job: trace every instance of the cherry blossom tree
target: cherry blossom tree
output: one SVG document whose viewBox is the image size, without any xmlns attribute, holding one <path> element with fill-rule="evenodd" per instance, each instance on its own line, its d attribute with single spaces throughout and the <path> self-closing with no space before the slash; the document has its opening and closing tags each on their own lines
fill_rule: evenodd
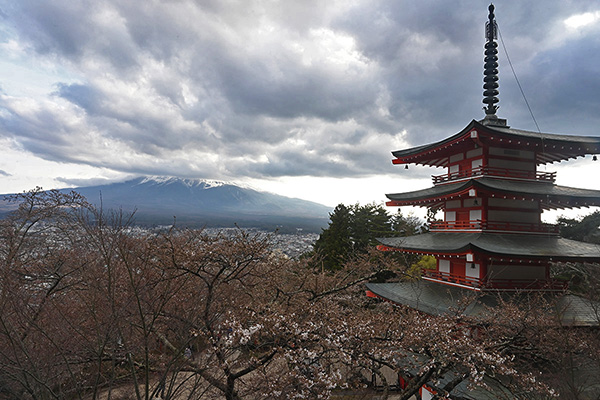
<svg viewBox="0 0 600 400">
<path fill-rule="evenodd" d="M 464 299 L 464 306 L 443 315 L 426 315 L 413 310 L 364 297 L 364 282 L 391 276 L 402 279 L 411 275 L 404 265 L 384 252 L 368 251 L 349 260 L 334 270 L 323 270 L 314 259 L 289 260 L 272 250 L 272 236 L 240 230 L 211 236 L 200 230 L 173 229 L 159 233 L 141 233 L 130 228 L 133 216 L 95 208 L 78 195 L 36 190 L 17 196 L 20 207 L 0 223 L 0 398 L 15 399 L 180 399 L 327 398 L 336 391 L 371 386 L 374 376 L 384 399 L 395 389 L 402 400 L 418 394 L 424 384 L 435 386 L 439 398 L 450 397 L 458 385 L 483 388 L 496 383 L 520 398 L 562 395 L 579 399 L 587 382 L 567 376 L 577 365 L 600 359 L 598 330 L 562 327 L 548 298 L 533 296 L 525 301 L 503 301 L 478 316 L 466 316 L 464 307 L 476 298 Z M 403 388 L 395 388 L 399 375 L 407 379 Z"/>
</svg>

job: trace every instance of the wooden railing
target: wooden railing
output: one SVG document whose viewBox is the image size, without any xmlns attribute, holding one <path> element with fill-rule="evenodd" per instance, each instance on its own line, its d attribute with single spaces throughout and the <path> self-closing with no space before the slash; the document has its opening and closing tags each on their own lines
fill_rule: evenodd
<svg viewBox="0 0 600 400">
<path fill-rule="evenodd" d="M 436 280 L 441 281 L 474 287 L 478 288 L 483 286 L 483 282 L 478 278 L 467 277 L 465 276 L 427 269 L 422 269 L 422 276 L 425 278 L 431 278 Z"/>
<path fill-rule="evenodd" d="M 529 180 L 555 183 L 556 176 L 556 172 L 545 172 L 527 171 L 510 169 L 487 167 L 482 166 L 466 170 L 439 175 L 433 176 L 432 175 L 433 183 L 436 184 L 462 179 L 480 176 L 490 176 L 508 178 L 523 180 Z"/>
<path fill-rule="evenodd" d="M 432 221 L 429 223 L 430 231 L 467 230 L 484 230 L 510 232 L 526 232 L 541 233 L 558 234 L 559 228 L 557 225 L 541 223 L 506 222 L 501 222 L 478 220 L 465 220 L 461 221 Z"/>
<path fill-rule="evenodd" d="M 484 223 L 482 220 L 465 220 L 461 221 L 429 221 L 429 227 L 430 231 L 460 230 L 482 230 Z"/>
<path fill-rule="evenodd" d="M 422 272 L 422 277 L 427 278 L 442 282 L 452 283 L 481 289 L 500 290 L 541 290 L 562 291 L 568 289 L 568 283 L 563 281 L 549 280 L 536 280 L 514 279 L 496 279 L 486 280 L 438 271 L 425 269 Z"/>
</svg>

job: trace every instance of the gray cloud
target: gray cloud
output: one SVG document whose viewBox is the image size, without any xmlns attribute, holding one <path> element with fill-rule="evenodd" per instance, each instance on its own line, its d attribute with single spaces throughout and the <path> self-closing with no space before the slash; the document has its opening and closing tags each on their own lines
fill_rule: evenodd
<svg viewBox="0 0 600 400">
<path fill-rule="evenodd" d="M 57 177 L 56 180 L 63 183 L 67 187 L 82 187 L 95 186 L 106 185 L 117 182 L 122 182 L 123 178 L 116 179 L 98 178 L 80 179 L 76 179 L 64 177 Z M 131 178 L 135 178 L 132 175 Z"/>
<path fill-rule="evenodd" d="M 399 146 L 420 144 L 440 139 L 461 130 L 471 119 L 482 119 L 483 26 L 487 16 L 487 7 L 473 8 L 472 2 L 359 1 L 355 4 L 312 2 L 243 3 L 178 1 L 153 4 L 143 1 L 52 1 L 24 0 L 1 6 L 3 23 L 11 27 L 17 41 L 31 56 L 73 72 L 74 80 L 56 82 L 54 91 L 44 98 L 30 99 L 0 93 L 0 137 L 9 137 L 28 151 L 48 160 L 82 163 L 131 174 L 173 175 L 221 179 L 311 175 L 349 177 L 391 172 L 390 152 Z M 569 36 L 562 21 L 571 15 L 594 11 L 588 1 L 551 1 L 499 3 L 496 10 L 502 33 L 533 108 L 546 130 L 594 135 L 600 106 L 594 89 L 600 84 L 598 31 Z M 501 51 L 501 114 L 514 127 L 534 129 Z"/>
</svg>

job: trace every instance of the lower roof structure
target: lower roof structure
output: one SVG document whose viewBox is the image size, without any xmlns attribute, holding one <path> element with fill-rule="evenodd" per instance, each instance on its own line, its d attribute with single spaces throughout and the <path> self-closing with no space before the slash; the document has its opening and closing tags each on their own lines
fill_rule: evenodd
<svg viewBox="0 0 600 400">
<path fill-rule="evenodd" d="M 382 299 L 400 305 L 406 306 L 431 315 L 441 315 L 462 310 L 462 314 L 466 316 L 474 316 L 483 315 L 489 308 L 497 306 L 506 301 L 514 301 L 526 303 L 529 294 L 522 292 L 476 292 L 458 287 L 447 286 L 423 280 L 418 281 L 387 283 L 370 283 L 366 284 L 368 296 Z M 553 299 L 556 315 L 558 315 L 563 326 L 572 326 L 587 327 L 600 325 L 600 303 L 585 299 L 576 295 L 568 294 L 554 295 L 546 294 L 548 300 Z"/>
<path fill-rule="evenodd" d="M 487 177 L 481 177 L 476 179 L 470 179 L 458 182 L 441 184 L 430 188 L 409 192 L 390 194 L 386 195 L 390 201 L 388 205 L 427 205 L 445 200 L 451 197 L 457 198 L 463 195 L 468 195 L 469 190 L 484 191 L 492 196 L 530 199 L 536 199 L 542 201 L 542 205 L 547 209 L 558 208 L 567 208 L 587 206 L 600 206 L 600 190 L 583 189 L 556 185 L 545 182 L 528 182 L 509 180 Z"/>
<path fill-rule="evenodd" d="M 600 262 L 600 245 L 576 241 L 554 236 L 506 233 L 508 234 L 481 232 L 433 232 L 412 236 L 388 238 L 379 238 L 378 240 L 382 245 L 379 249 L 386 250 L 392 250 L 405 251 L 423 254 L 455 254 L 474 252 L 513 258 L 519 257 L 528 259 L 545 258 L 554 261 L 593 262 Z"/>
</svg>

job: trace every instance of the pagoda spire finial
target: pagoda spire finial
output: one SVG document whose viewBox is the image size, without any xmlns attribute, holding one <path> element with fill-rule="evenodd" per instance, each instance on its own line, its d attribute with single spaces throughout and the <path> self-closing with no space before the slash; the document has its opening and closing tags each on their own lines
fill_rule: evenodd
<svg viewBox="0 0 600 400">
<path fill-rule="evenodd" d="M 497 37 L 497 26 L 494 13 L 494 5 L 490 4 L 489 9 L 489 19 L 486 23 L 485 28 L 485 36 L 486 38 L 484 64 L 484 91 L 483 93 L 484 97 L 483 101 L 487 106 L 484 108 L 486 116 L 493 117 L 499 107 L 495 105 L 500 100 L 496 97 L 499 93 L 498 88 L 498 54 L 496 41 Z"/>
</svg>

